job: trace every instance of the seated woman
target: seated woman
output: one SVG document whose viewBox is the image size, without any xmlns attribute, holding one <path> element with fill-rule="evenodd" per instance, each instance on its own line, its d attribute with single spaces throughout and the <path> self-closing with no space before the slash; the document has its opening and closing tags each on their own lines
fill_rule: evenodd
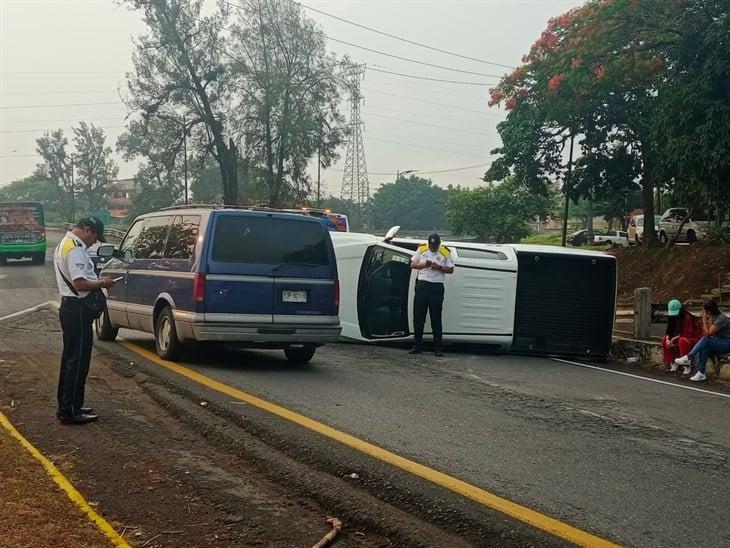
<svg viewBox="0 0 730 548">
<path fill-rule="evenodd" d="M 676 372 L 680 366 L 675 361 L 678 357 L 687 355 L 698 341 L 702 338 L 703 334 L 699 319 L 688 311 L 679 300 L 673 299 L 668 304 L 668 320 L 666 333 L 662 340 L 663 358 L 664 364 L 669 366 L 671 372 Z M 691 372 L 691 365 L 684 366 L 683 374 L 688 376 Z"/>
<path fill-rule="evenodd" d="M 721 311 L 716 300 L 708 299 L 703 303 L 702 322 L 703 336 L 690 352 L 684 356 L 677 359 L 675 363 L 686 367 L 691 365 L 692 359 L 697 355 L 697 371 L 690 381 L 706 381 L 705 371 L 707 360 L 710 356 L 730 353 L 730 317 Z"/>
</svg>

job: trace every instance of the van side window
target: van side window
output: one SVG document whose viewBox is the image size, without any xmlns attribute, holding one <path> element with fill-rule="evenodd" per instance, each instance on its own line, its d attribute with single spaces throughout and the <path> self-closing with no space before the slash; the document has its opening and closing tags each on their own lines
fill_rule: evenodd
<svg viewBox="0 0 730 548">
<path fill-rule="evenodd" d="M 456 250 L 458 258 L 482 259 L 493 260 L 506 260 L 508 259 L 507 255 L 501 252 L 497 251 L 468 248 L 457 247 Z"/>
<path fill-rule="evenodd" d="M 158 216 L 154 217 L 150 217 L 144 220 L 144 227 L 134 246 L 133 255 L 134 259 L 158 259 L 163 257 L 168 231 L 172 221 L 172 216 Z"/>
<path fill-rule="evenodd" d="M 171 259 L 182 259 L 187 260 L 192 259 L 199 230 L 201 218 L 198 216 L 185 215 L 187 216 L 176 216 L 171 227 L 168 234 L 164 257 Z"/>
<path fill-rule="evenodd" d="M 134 258 L 135 254 L 136 243 L 142 231 L 144 224 L 144 220 L 137 220 L 132 226 L 126 235 L 120 247 L 120 251 L 124 254 L 127 254 Z"/>
</svg>

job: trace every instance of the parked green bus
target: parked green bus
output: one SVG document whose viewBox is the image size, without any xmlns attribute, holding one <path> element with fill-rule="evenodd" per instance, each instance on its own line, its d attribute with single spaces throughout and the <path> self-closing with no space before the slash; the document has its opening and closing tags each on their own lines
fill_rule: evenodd
<svg viewBox="0 0 730 548">
<path fill-rule="evenodd" d="M 9 202 L 0 204 L 0 264 L 5 264 L 8 258 L 18 259 L 31 258 L 34 264 L 44 264 L 46 251 L 46 230 L 42 204 L 34 202 Z"/>
</svg>

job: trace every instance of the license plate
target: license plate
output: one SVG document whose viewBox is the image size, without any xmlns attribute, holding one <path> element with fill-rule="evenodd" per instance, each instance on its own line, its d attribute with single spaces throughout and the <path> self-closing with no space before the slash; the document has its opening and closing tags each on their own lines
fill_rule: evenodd
<svg viewBox="0 0 730 548">
<path fill-rule="evenodd" d="M 285 303 L 308 303 L 307 291 L 302 291 L 284 290 L 282 294 L 282 301 Z"/>
</svg>

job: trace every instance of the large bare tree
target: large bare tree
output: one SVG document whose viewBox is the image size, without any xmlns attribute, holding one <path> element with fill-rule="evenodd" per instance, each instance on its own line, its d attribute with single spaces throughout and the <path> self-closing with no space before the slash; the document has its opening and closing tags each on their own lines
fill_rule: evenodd
<svg viewBox="0 0 730 548">
<path fill-rule="evenodd" d="M 235 122 L 242 134 L 248 162 L 264 174 L 271 206 L 289 205 L 307 196 L 311 182 L 305 170 L 311 160 L 318 157 L 322 166 L 327 168 L 336 158 L 336 150 L 343 140 L 343 119 L 339 112 L 341 81 L 339 74 L 341 66 L 333 55 L 328 55 L 323 33 L 312 20 L 306 17 L 297 3 L 286 0 L 250 0 L 232 9 L 231 42 L 226 54 L 230 62 L 229 84 L 235 92 Z"/>
<path fill-rule="evenodd" d="M 126 0 L 127 4 L 141 13 L 149 31 L 136 41 L 133 57 L 134 70 L 127 75 L 128 93 L 124 100 L 132 110 L 140 115 L 143 123 L 155 119 L 180 124 L 181 131 L 175 133 L 180 141 L 196 127 L 205 138 L 205 152 L 214 155 L 221 171 L 224 201 L 228 204 L 238 204 L 237 167 L 237 147 L 227 129 L 225 89 L 223 82 L 225 75 L 225 64 L 222 60 L 224 19 L 222 12 L 216 11 L 208 15 L 202 15 L 203 0 Z"/>
</svg>

